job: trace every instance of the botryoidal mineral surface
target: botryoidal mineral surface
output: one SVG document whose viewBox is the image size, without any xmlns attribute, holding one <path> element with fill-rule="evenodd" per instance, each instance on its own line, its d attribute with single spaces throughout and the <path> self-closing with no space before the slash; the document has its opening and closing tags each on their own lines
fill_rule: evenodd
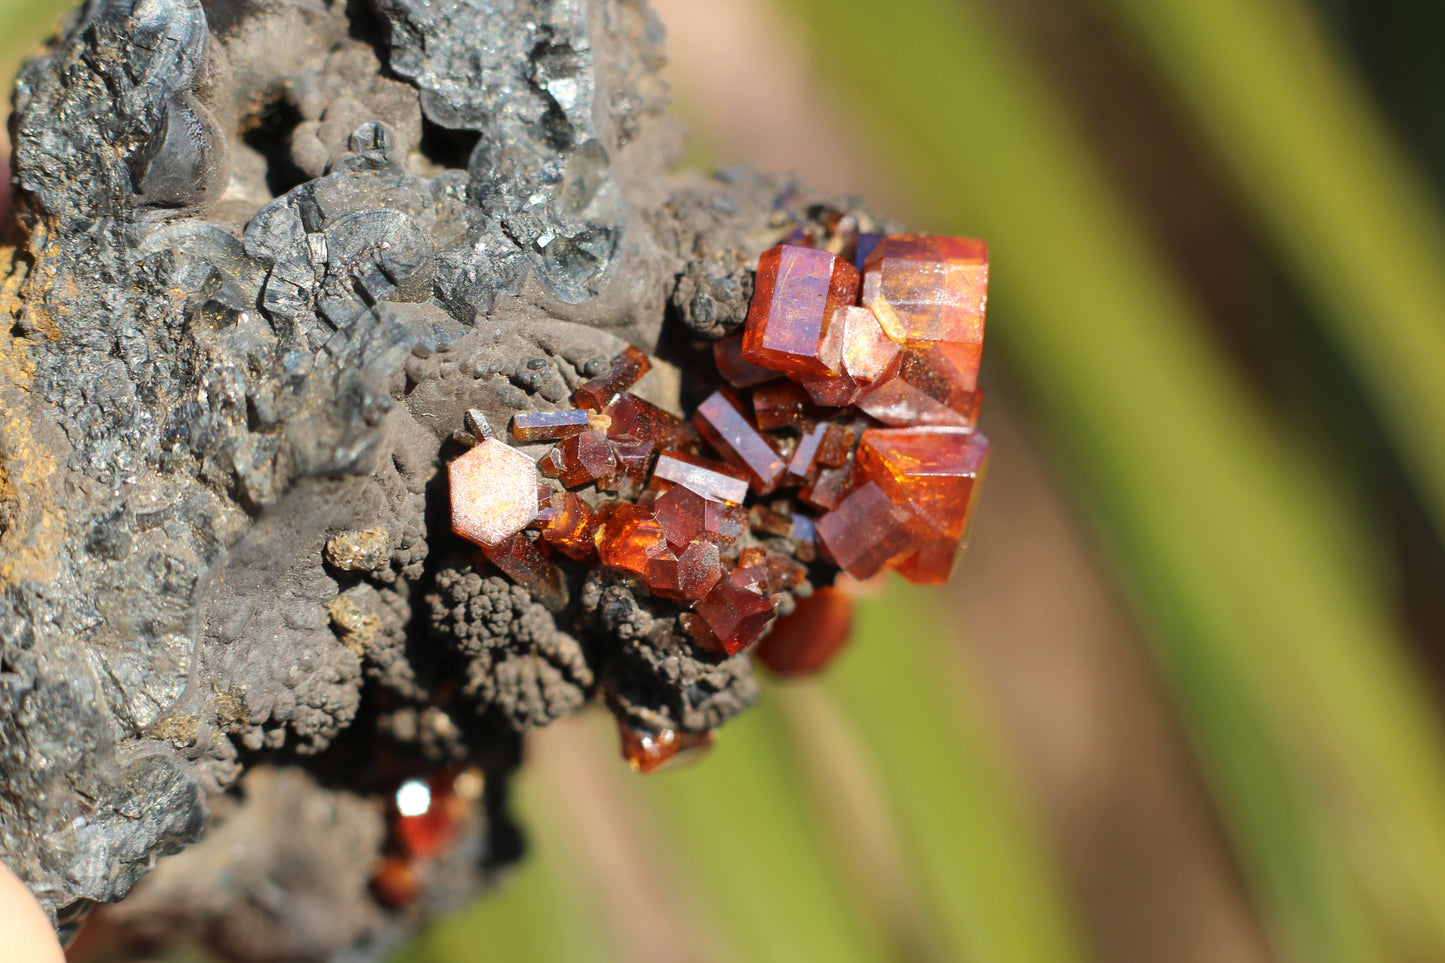
<svg viewBox="0 0 1445 963">
<path fill-rule="evenodd" d="M 661 79 L 662 30 L 643 0 L 93 0 L 69 17 L 49 50 L 26 65 L 15 92 L 12 214 L 0 258 L 0 853 L 62 925 L 95 903 L 116 902 L 170 853 L 120 918 L 209 933 L 233 957 L 322 959 L 374 949 L 407 925 L 369 895 L 366 882 L 387 831 L 381 795 L 417 768 L 478 765 L 486 776 L 482 824 L 456 852 L 446 893 L 408 910 L 412 917 L 474 890 L 520 851 L 504 802 L 521 735 L 607 693 L 614 705 L 647 725 L 708 729 L 747 707 L 757 696 L 747 657 L 709 655 L 687 641 L 668 606 L 601 574 L 573 575 L 564 604 L 547 606 L 471 556 L 447 528 L 445 469 L 468 408 L 504 427 L 513 413 L 570 407 L 569 394 L 630 343 L 685 368 L 695 345 L 738 329 L 746 314 L 756 255 L 807 216 L 808 200 L 790 184 L 734 169 L 711 178 L 672 172 L 681 147 Z M 665 363 L 638 389 L 677 409 L 688 380 Z"/>
</svg>

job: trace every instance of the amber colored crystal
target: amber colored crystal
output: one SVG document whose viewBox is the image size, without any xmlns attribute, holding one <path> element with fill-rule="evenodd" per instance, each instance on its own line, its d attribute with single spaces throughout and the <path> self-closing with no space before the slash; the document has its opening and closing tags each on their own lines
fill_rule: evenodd
<svg viewBox="0 0 1445 963">
<path fill-rule="evenodd" d="M 887 236 L 875 247 L 865 262 L 862 304 L 872 310 L 885 331 L 894 341 L 906 344 L 940 341 L 980 345 L 983 341 L 988 269 L 986 244 L 981 240 L 929 235 L 906 234 Z"/>
<path fill-rule="evenodd" d="M 842 325 L 841 357 L 844 373 L 860 384 L 870 384 L 883 379 L 891 372 L 899 357 L 900 346 L 886 334 L 871 310 L 865 307 L 851 306 L 842 310 L 836 318 Z"/>
<path fill-rule="evenodd" d="M 897 369 L 891 377 L 877 383 L 856 401 L 857 407 L 885 424 L 901 426 L 923 424 L 968 427 L 975 423 L 980 399 L 976 389 L 980 354 L 979 345 L 939 343 L 905 349 L 902 353 Z"/>
<path fill-rule="evenodd" d="M 742 357 L 742 334 L 737 334 L 722 339 L 714 343 L 714 356 L 716 368 L 725 381 L 734 388 L 749 388 L 782 378 L 782 373 L 771 369 L 752 364 Z"/>
<path fill-rule="evenodd" d="M 875 482 L 893 502 L 905 503 L 946 536 L 955 539 L 962 536 L 974 503 L 973 493 L 978 479 L 985 467 L 990 445 L 988 439 L 978 431 L 928 428 L 877 428 L 864 431 L 858 450 L 857 461 L 862 475 Z"/>
<path fill-rule="evenodd" d="M 698 537 L 682 552 L 674 557 L 670 554 L 656 557 L 649 562 L 645 582 L 654 594 L 669 599 L 698 601 L 707 597 L 724 573 L 717 545 Z"/>
<path fill-rule="evenodd" d="M 512 435 L 515 440 L 526 442 L 545 440 L 555 440 L 581 433 L 589 428 L 588 412 L 580 409 L 567 409 L 557 411 L 517 413 L 512 420 Z"/>
<path fill-rule="evenodd" d="M 713 738 L 711 732 L 693 732 L 668 728 L 650 730 L 632 726 L 619 719 L 619 731 L 623 758 L 634 771 L 643 774 L 651 773 L 669 764 L 681 761 L 682 755 L 705 751 L 712 745 Z"/>
<path fill-rule="evenodd" d="M 707 460 L 677 451 L 668 451 L 659 456 L 652 478 L 652 486 L 665 490 L 675 486 L 682 486 L 706 499 L 739 505 L 745 498 L 749 481 L 731 466 Z"/>
<path fill-rule="evenodd" d="M 766 550 L 757 546 L 751 546 L 744 549 L 739 553 L 736 564 L 738 569 L 764 568 L 766 564 L 767 554 Z"/>
<path fill-rule="evenodd" d="M 817 672 L 829 663 L 843 647 L 850 637 L 855 605 L 851 595 L 834 587 L 827 586 L 816 589 L 810 596 L 797 599 L 794 612 L 779 618 L 755 650 L 754 656 L 777 675 L 784 676 L 803 676 Z"/>
<path fill-rule="evenodd" d="M 567 593 L 561 574 L 548 558 L 545 550 L 522 533 L 518 533 L 494 546 L 484 546 L 480 549 L 484 557 L 514 582 L 526 588 L 550 610 L 557 611 L 566 606 Z"/>
<path fill-rule="evenodd" d="M 897 504 L 871 479 L 858 486 L 834 509 L 822 517 L 817 524 L 818 539 L 836 564 L 857 579 L 869 578 L 890 562 L 911 553 L 936 536 L 917 515 L 904 505 Z"/>
<path fill-rule="evenodd" d="M 741 569 L 720 580 L 706 598 L 694 606 L 694 612 L 706 628 L 703 644 L 710 645 L 730 657 L 754 643 L 766 629 L 775 612 L 774 606 L 759 584 L 756 570 Z"/>
<path fill-rule="evenodd" d="M 623 570 L 645 578 L 650 560 L 670 554 L 665 533 L 649 507 L 631 504 L 618 504 L 608 508 L 604 514 L 602 530 L 598 542 L 599 555 L 604 566 Z"/>
<path fill-rule="evenodd" d="M 495 545 L 525 528 L 537 515 L 537 470 L 531 458 L 493 437 L 478 444 L 450 463 L 448 470 L 453 532 L 480 545 Z"/>
<path fill-rule="evenodd" d="M 580 408 L 601 412 L 620 394 L 635 385 L 651 368 L 651 360 L 646 354 L 634 347 L 628 346 L 623 353 L 612 359 L 610 369 L 607 373 L 580 386 L 573 394 L 573 402 Z"/>
<path fill-rule="evenodd" d="M 693 421 L 706 440 L 729 461 L 749 472 L 756 489 L 765 491 L 783 473 L 784 461 L 772 444 L 748 419 L 736 401 L 726 392 L 719 390 L 710 395 L 694 412 Z"/>
<path fill-rule="evenodd" d="M 822 415 L 811 401 L 806 391 L 798 384 L 788 380 L 779 383 L 764 385 L 754 390 L 752 394 L 754 421 L 758 428 L 767 431 L 789 428 L 802 429 L 814 422 Z"/>
<path fill-rule="evenodd" d="M 393 854 L 385 856 L 378 862 L 370 881 L 372 892 L 384 906 L 394 909 L 401 909 L 414 903 L 421 895 L 421 882 L 416 868 L 411 861 L 403 856 Z"/>
<path fill-rule="evenodd" d="M 743 336 L 742 357 L 751 363 L 783 372 L 791 377 L 829 374 L 839 369 L 839 333 L 834 327 L 833 314 L 842 308 L 857 303 L 860 276 L 852 264 L 826 251 L 790 245 L 781 245 L 768 250 L 760 257 L 753 296 Z"/>
<path fill-rule="evenodd" d="M 619 466 L 615 451 L 603 433 L 593 430 L 565 439 L 552 449 L 539 463 L 540 469 L 545 476 L 556 478 L 570 489 L 610 478 L 618 473 Z"/>
<path fill-rule="evenodd" d="M 551 547 L 575 560 L 583 560 L 595 554 L 598 525 L 597 515 L 590 506 L 574 492 L 553 494 L 545 511 L 550 511 L 550 518 L 541 532 L 542 539 Z"/>
</svg>

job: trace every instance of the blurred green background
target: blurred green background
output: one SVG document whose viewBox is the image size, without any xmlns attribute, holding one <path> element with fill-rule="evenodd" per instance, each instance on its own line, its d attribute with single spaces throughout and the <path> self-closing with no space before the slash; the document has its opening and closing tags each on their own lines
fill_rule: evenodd
<svg viewBox="0 0 1445 963">
<path fill-rule="evenodd" d="M 928 593 L 896 584 L 864 606 L 856 642 L 822 681 L 771 686 L 760 708 L 728 726 L 704 764 L 640 779 L 618 762 L 611 724 L 598 714 L 537 735 L 516 801 L 533 853 L 502 893 L 441 923 L 397 959 L 415 963 L 479 960 L 1439 961 L 1445 959 L 1445 746 L 1440 727 L 1445 609 L 1445 127 L 1445 7 L 1432 0 L 665 0 L 657 4 L 673 40 L 673 88 L 702 160 L 789 169 L 924 230 L 989 238 L 993 264 L 984 425 L 997 444 L 972 548 L 952 586 Z M 58 3 L 3 0 L 0 35 L 7 75 L 53 21 Z"/>
</svg>

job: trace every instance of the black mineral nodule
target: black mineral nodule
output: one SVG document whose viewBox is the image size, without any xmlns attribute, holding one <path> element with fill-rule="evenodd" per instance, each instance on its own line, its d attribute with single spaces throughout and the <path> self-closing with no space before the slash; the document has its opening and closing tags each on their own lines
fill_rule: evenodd
<svg viewBox="0 0 1445 963">
<path fill-rule="evenodd" d="M 0 265 L 0 856 L 59 920 L 92 903 L 116 902 L 165 855 L 152 890 L 121 909 L 214 936 L 226 954 L 313 959 L 384 945 L 405 927 L 367 895 L 367 875 L 386 838 L 375 799 L 419 766 L 479 765 L 487 776 L 487 818 L 442 877 L 456 898 L 482 885 L 518 848 L 503 805 L 520 734 L 596 699 L 604 680 L 615 710 L 690 727 L 716 726 L 756 698 L 745 655 L 727 661 L 699 652 L 676 630 L 676 609 L 622 583 L 573 573 L 568 607 L 554 614 L 493 572 L 477 572 L 446 526 L 445 466 L 468 408 L 504 425 L 516 410 L 553 410 L 628 343 L 655 352 L 667 321 L 672 345 L 723 335 L 744 317 L 755 255 L 787 232 L 784 184 L 735 170 L 718 180 L 672 172 L 680 144 L 660 79 L 662 30 L 642 0 L 352 0 L 91 0 L 68 20 L 53 47 L 24 67 L 15 96 L 12 212 Z M 267 917 L 267 886 L 302 861 L 315 871 L 290 880 L 329 922 L 304 921 L 305 899 Z M 217 916 L 270 929 L 248 949 Z M 254 844 L 228 874 L 226 841 L 243 828 Z"/>
</svg>

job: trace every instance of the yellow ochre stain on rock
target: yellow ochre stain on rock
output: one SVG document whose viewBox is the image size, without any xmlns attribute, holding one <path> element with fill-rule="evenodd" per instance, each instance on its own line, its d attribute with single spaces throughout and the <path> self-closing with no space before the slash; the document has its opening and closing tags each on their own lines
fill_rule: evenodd
<svg viewBox="0 0 1445 963">
<path fill-rule="evenodd" d="M 33 283 L 27 286 L 27 270 L 15 247 L 0 247 L 0 379 L 0 585 L 13 585 L 25 581 L 51 581 L 55 575 L 55 556 L 65 525 L 65 517 L 55 497 L 60 478 L 55 453 L 58 446 L 41 441 L 36 433 L 53 433 L 64 447 L 57 428 L 34 421 L 35 402 L 30 393 L 34 370 L 23 340 L 13 334 L 16 321 L 24 310 L 26 327 L 52 339 L 59 336 L 59 327 L 40 306 Z M 32 252 L 37 246 L 39 229 L 30 238 Z"/>
</svg>

